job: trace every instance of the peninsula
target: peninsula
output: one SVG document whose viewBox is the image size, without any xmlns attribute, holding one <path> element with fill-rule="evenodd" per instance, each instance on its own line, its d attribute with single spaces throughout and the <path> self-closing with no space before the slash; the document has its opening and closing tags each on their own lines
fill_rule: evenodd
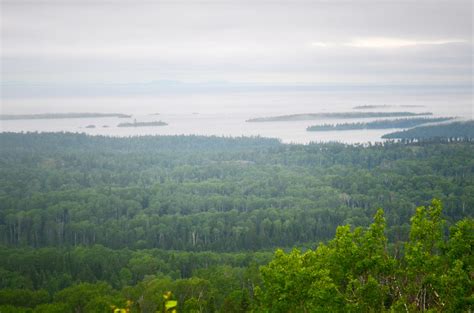
<svg viewBox="0 0 474 313">
<path fill-rule="evenodd" d="M 420 116 L 427 116 L 433 114 L 430 112 L 417 113 L 409 112 L 335 112 L 331 113 L 311 113 L 297 114 L 268 117 L 254 118 L 246 120 L 246 122 L 270 122 L 293 121 L 303 121 L 307 120 L 328 119 L 341 119 L 364 118 L 387 117 L 397 117 Z"/>
<path fill-rule="evenodd" d="M 43 119 L 60 119 L 81 118 L 99 118 L 112 117 L 125 118 L 129 118 L 132 116 L 130 115 L 115 113 L 45 113 L 43 114 L 21 114 L 17 115 L 13 114 L 0 114 L 0 120 L 20 120 Z"/>
<path fill-rule="evenodd" d="M 164 126 L 168 125 L 168 124 L 162 121 L 153 121 L 151 122 L 141 122 L 125 123 L 121 123 L 116 126 L 118 127 L 145 127 Z"/>
<path fill-rule="evenodd" d="M 407 130 L 390 133 L 382 136 L 384 139 L 419 140 L 442 139 L 452 140 L 455 141 L 460 139 L 467 140 L 474 140 L 474 120 L 468 120 L 470 121 L 456 122 L 446 124 L 425 126 L 421 126 L 417 127 Z"/>
<path fill-rule="evenodd" d="M 315 125 L 307 127 L 307 131 L 338 131 L 349 130 L 372 129 L 379 129 L 402 128 L 409 128 L 424 124 L 433 123 L 438 123 L 448 121 L 454 119 L 451 117 L 446 117 L 442 118 L 410 118 L 390 120 L 377 120 L 372 122 L 368 122 L 332 124 Z"/>
<path fill-rule="evenodd" d="M 353 109 L 360 110 L 370 109 L 387 108 L 399 107 L 404 108 L 418 108 L 425 107 L 422 105 L 359 105 L 361 106 L 357 106 L 353 107 Z"/>
</svg>

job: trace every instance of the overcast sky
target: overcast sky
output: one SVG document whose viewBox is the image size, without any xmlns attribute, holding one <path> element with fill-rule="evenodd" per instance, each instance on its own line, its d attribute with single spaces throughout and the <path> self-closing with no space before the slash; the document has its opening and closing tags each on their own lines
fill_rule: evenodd
<svg viewBox="0 0 474 313">
<path fill-rule="evenodd" d="M 472 1 L 405 0 L 401 1 L 316 1 L 282 0 L 278 1 L 244 0 L 200 1 L 80 0 L 2 0 L 1 24 L 2 98 L 37 95 L 33 90 L 38 86 L 101 86 L 105 84 L 129 84 L 133 86 L 155 82 L 167 85 L 163 81 L 177 81 L 185 84 L 234 83 L 277 85 L 320 84 L 355 85 L 359 84 L 438 85 L 471 86 L 472 82 L 473 39 L 472 34 Z M 70 92 L 82 93 L 73 87 Z"/>
</svg>

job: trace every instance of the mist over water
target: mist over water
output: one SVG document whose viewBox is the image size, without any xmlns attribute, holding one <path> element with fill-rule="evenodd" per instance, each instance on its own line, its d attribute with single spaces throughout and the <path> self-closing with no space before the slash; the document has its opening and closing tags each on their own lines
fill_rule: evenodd
<svg viewBox="0 0 474 313">
<path fill-rule="evenodd" d="M 347 119 L 326 119 L 307 121 L 255 123 L 245 123 L 249 118 L 302 113 L 369 111 L 373 112 L 386 111 L 432 112 L 434 117 L 447 116 L 458 117 L 466 119 L 473 118 L 472 95 L 468 93 L 443 93 L 439 94 L 410 92 L 404 93 L 386 92 L 284 92 L 280 93 L 246 92 L 203 94 L 170 94 L 157 96 L 115 97 L 93 98 L 89 97 L 28 99 L 5 99 L 2 105 L 2 114 L 25 114 L 79 112 L 119 113 L 131 114 L 132 118 L 95 118 L 0 121 L 1 132 L 57 132 L 62 131 L 87 133 L 93 135 L 122 136 L 155 135 L 181 135 L 250 136 L 261 136 L 281 139 L 284 143 L 300 143 L 337 141 L 348 143 L 382 142 L 381 136 L 394 130 L 389 129 L 316 132 L 307 132 L 306 127 L 317 124 L 371 121 L 381 118 Z M 166 122 L 168 126 L 154 127 L 118 128 L 119 123 L 136 121 L 141 122 L 158 120 Z M 388 107 L 354 111 L 353 107 L 362 105 L 385 105 Z M 92 124 L 96 128 L 84 128 Z"/>
<path fill-rule="evenodd" d="M 315 133 L 306 132 L 306 127 L 314 124 L 342 122 L 332 120 L 268 123 L 244 123 L 249 118 L 289 114 L 351 111 L 354 106 L 369 105 L 390 105 L 395 107 L 371 110 L 431 112 L 436 116 L 450 116 L 473 117 L 472 60 L 472 1 L 459 0 L 443 1 L 268 1 L 76 1 L 41 1 L 11 0 L 2 5 L 2 42 L 0 96 L 2 114 L 25 114 L 81 112 L 131 113 L 138 122 L 161 119 L 169 126 L 118 129 L 116 125 L 125 120 L 103 119 L 1 121 L 1 131 L 68 131 L 121 136 L 148 134 L 192 134 L 226 136 L 262 136 L 279 138 L 286 142 L 328 141 L 361 142 L 380 140 L 381 131 L 354 131 Z M 95 124 L 95 129 L 83 128 Z"/>
</svg>

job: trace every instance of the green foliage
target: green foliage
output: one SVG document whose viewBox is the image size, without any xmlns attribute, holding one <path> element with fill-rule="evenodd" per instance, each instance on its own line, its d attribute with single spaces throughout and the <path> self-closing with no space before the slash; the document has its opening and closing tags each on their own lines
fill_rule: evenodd
<svg viewBox="0 0 474 313">
<path fill-rule="evenodd" d="M 0 312 L 5 313 L 32 313 L 33 311 L 32 309 L 26 308 L 22 308 L 17 306 L 9 305 L 0 305 Z"/>
<path fill-rule="evenodd" d="M 36 291 L 24 289 L 2 289 L 0 292 L 0 305 L 7 305 L 28 307 L 32 308 L 40 304 L 49 302 L 50 298 L 49 294 L 44 290 L 38 290 Z"/>
<path fill-rule="evenodd" d="M 472 215 L 471 209 L 474 204 L 473 161 L 474 147 L 471 143 L 388 144 L 365 147 L 336 144 L 284 145 L 275 140 L 259 138 L 218 138 L 193 136 L 122 138 L 97 137 L 74 134 L 1 134 L 0 139 L 0 244 L 12 247 L 67 247 L 100 245 L 114 249 L 149 249 L 154 248 L 193 251 L 232 251 L 270 249 L 311 243 L 331 239 L 338 225 L 349 223 L 355 226 L 367 226 L 376 207 L 385 208 L 389 240 L 405 239 L 410 216 L 416 206 L 428 204 L 432 197 L 440 198 L 445 205 L 445 214 L 453 221 Z M 161 269 L 155 268 L 142 266 L 141 273 L 131 278 L 134 282 Z M 88 281 L 92 276 L 90 272 L 83 271 L 83 280 Z"/>
<path fill-rule="evenodd" d="M 114 307 L 130 307 L 130 312 L 155 312 L 163 308 L 163 292 L 171 291 L 178 302 L 178 312 L 333 312 L 434 311 L 461 312 L 472 306 L 473 246 L 474 166 L 474 146 L 469 142 L 388 143 L 365 147 L 334 144 L 284 145 L 275 140 L 259 138 L 220 138 L 189 136 L 125 138 L 93 137 L 75 134 L 2 134 L 0 141 L 0 311 L 5 312 L 104 312 Z M 429 202 L 435 196 L 445 204 L 442 217 L 440 201 Z M 272 258 L 274 248 L 280 248 Z"/>
<path fill-rule="evenodd" d="M 473 295 L 472 271 L 473 219 L 460 220 L 452 229 L 449 240 L 444 237 L 444 221 L 441 216 L 442 207 L 440 200 L 433 200 L 429 207 L 419 207 L 411 220 L 410 239 L 406 242 L 403 255 L 397 258 L 388 254 L 383 213 L 380 209 L 375 216 L 374 223 L 365 229 L 357 228 L 351 231 L 350 226 L 338 227 L 335 238 L 326 245 L 321 245 L 315 250 L 309 250 L 302 254 L 297 249 L 288 254 L 278 249 L 273 259 L 268 265 L 261 268 L 265 288 L 259 294 L 258 308 L 262 311 L 277 312 L 394 312 L 402 311 L 413 312 L 467 312 L 472 309 Z"/>
<path fill-rule="evenodd" d="M 103 312 L 110 309 L 111 305 L 118 304 L 113 302 L 123 302 L 123 299 L 117 301 L 115 293 L 109 285 L 105 283 L 89 284 L 91 283 L 83 283 L 66 288 L 56 293 L 54 297 L 54 302 L 67 303 L 69 311 L 80 312 L 88 312 L 92 313 L 99 312 Z"/>
<path fill-rule="evenodd" d="M 357 312 L 365 311 L 369 308 L 375 312 L 381 311 L 389 292 L 389 288 L 386 283 L 393 271 L 393 260 L 386 252 L 387 241 L 384 233 L 385 223 L 382 211 L 378 210 L 374 223 L 365 231 L 360 228 L 351 231 L 349 226 L 338 227 L 335 238 L 326 245 L 321 245 L 314 251 L 310 250 L 302 254 L 297 250 L 287 254 L 280 250 L 276 252 L 274 259 L 268 266 L 261 269 L 266 289 L 264 304 L 269 307 L 270 311 L 281 312 L 323 312 L 344 310 Z"/>
<path fill-rule="evenodd" d="M 69 309 L 68 305 L 64 303 L 50 303 L 46 304 L 42 304 L 35 307 L 34 312 L 35 313 L 63 313 L 68 311 Z M 0 310 L 2 313 L 3 311 Z"/>
</svg>

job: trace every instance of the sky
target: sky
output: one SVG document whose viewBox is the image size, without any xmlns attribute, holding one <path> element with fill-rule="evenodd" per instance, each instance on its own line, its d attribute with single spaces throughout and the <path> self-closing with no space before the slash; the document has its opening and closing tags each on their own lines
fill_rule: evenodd
<svg viewBox="0 0 474 313">
<path fill-rule="evenodd" d="M 124 94 L 158 94 L 166 92 L 247 90 L 282 90 L 304 88 L 351 88 L 380 86 L 414 87 L 440 89 L 446 88 L 472 93 L 473 55 L 472 1 L 445 0 L 379 0 L 375 1 L 353 0 L 281 0 L 277 1 L 257 0 L 184 1 L 102 0 L 1 0 L 1 98 L 4 103 L 17 98 L 110 96 Z"/>
</svg>

